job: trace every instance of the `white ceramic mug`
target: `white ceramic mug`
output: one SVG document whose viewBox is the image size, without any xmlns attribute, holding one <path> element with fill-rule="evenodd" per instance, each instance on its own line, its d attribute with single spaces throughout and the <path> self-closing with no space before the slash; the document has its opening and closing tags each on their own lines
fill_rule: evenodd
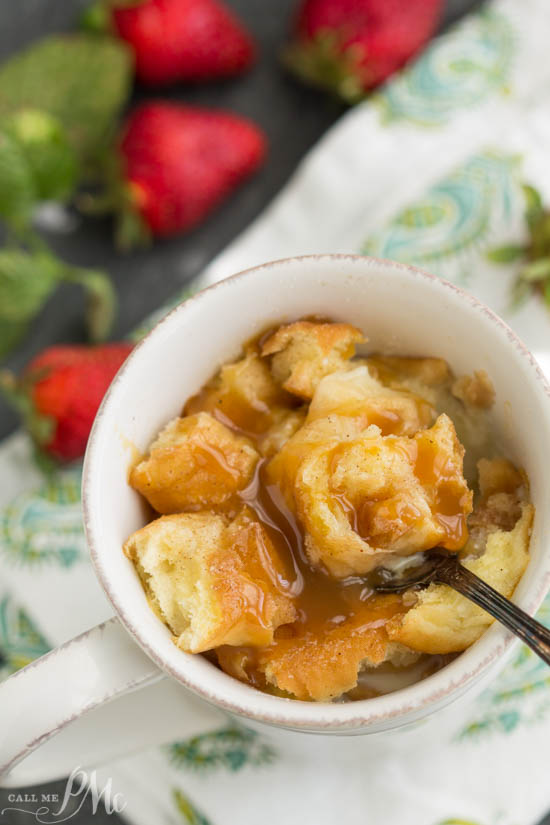
<svg viewBox="0 0 550 825">
<path fill-rule="evenodd" d="M 374 741 L 377 755 L 419 734 L 425 742 L 427 719 L 438 736 L 445 717 L 460 725 L 455 700 L 475 695 L 492 679 L 510 651 L 512 638 L 498 623 L 448 666 L 421 682 L 386 696 L 344 704 L 310 703 L 269 696 L 231 678 L 201 656 L 186 655 L 173 644 L 169 631 L 150 609 L 133 566 L 120 550 L 126 537 L 144 523 L 140 498 L 127 484 L 127 471 L 132 459 L 131 444 L 142 452 L 167 421 L 179 414 L 184 403 L 223 363 L 238 356 L 242 343 L 272 324 L 315 314 L 356 324 L 368 335 L 370 349 L 389 353 L 442 356 L 460 374 L 485 369 L 495 385 L 494 425 L 505 442 L 509 456 L 528 472 L 536 514 L 531 542 L 531 560 L 514 597 L 518 604 L 533 615 L 550 586 L 550 553 L 548 548 L 550 485 L 550 389 L 534 359 L 510 329 L 486 307 L 456 287 L 419 270 L 388 261 L 348 255 L 320 255 L 278 261 L 248 270 L 209 288 L 176 308 L 137 346 L 116 377 L 100 409 L 88 445 L 83 478 L 83 499 L 86 533 L 96 573 L 118 616 L 60 647 L 10 677 L 0 687 L 0 785 L 21 785 L 68 774 L 77 764 L 90 766 L 143 747 L 188 736 L 228 723 L 225 713 L 233 714 L 290 746 L 308 749 L 314 738 L 306 733 L 326 734 L 332 751 L 337 746 L 343 754 L 367 753 Z M 328 734 L 360 734 L 336 739 Z M 323 736 L 313 741 L 317 753 Z"/>
</svg>

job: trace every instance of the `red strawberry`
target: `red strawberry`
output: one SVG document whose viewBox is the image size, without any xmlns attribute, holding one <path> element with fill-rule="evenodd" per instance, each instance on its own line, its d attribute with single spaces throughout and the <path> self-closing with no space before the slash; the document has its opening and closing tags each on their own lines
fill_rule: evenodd
<svg viewBox="0 0 550 825">
<path fill-rule="evenodd" d="M 219 0 L 147 0 L 137 5 L 131 5 L 115 8 L 112 13 L 112 19 L 116 33 L 133 48 L 137 76 L 142 82 L 151 85 L 160 85 L 181 81 L 200 81 L 240 73 L 249 67 L 254 57 L 254 46 L 250 36 L 230 10 Z"/>
<path fill-rule="evenodd" d="M 84 454 L 89 434 L 96 414 L 104 395 L 116 373 L 132 349 L 132 343 L 113 343 L 95 347 L 74 345 L 56 346 L 46 349 L 27 366 L 20 380 L 16 381 L 8 372 L 1 375 L 3 387 L 24 416 L 25 421 L 38 446 L 50 455 L 62 461 L 69 461 L 80 457 Z"/>
<path fill-rule="evenodd" d="M 295 42 L 287 50 L 286 62 L 293 71 L 309 83 L 331 90 L 350 103 L 354 103 L 387 78 L 420 50 L 435 31 L 444 0 L 304 0 L 298 13 Z"/>
<path fill-rule="evenodd" d="M 146 229 L 156 236 L 167 236 L 186 231 L 197 224 L 247 177 L 257 169 L 264 158 L 266 146 L 263 134 L 255 125 L 241 117 L 226 112 L 168 103 L 145 103 L 133 112 L 124 128 L 120 146 L 126 184 L 125 197 L 131 208 L 139 214 Z M 131 236 L 134 228 L 126 210 L 121 226 L 119 241 L 127 246 L 136 238 Z"/>
</svg>

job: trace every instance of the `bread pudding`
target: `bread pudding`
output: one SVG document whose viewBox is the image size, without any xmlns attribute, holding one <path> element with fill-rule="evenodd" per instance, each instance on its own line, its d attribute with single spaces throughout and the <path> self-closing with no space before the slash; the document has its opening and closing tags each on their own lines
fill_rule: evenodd
<svg viewBox="0 0 550 825">
<path fill-rule="evenodd" d="M 532 515 L 527 477 L 498 450 L 489 418 L 495 394 L 489 377 L 483 371 L 456 377 L 445 360 L 383 354 L 357 355 L 356 346 L 366 343 L 363 333 L 352 325 L 311 318 L 278 326 L 245 345 L 240 359 L 223 366 L 197 394 L 186 401 L 181 416 L 169 422 L 129 473 L 129 481 L 155 512 L 151 521 L 128 538 L 123 549 L 135 566 L 152 608 L 172 632 L 175 644 L 188 653 L 204 653 L 229 675 L 273 695 L 311 701 L 347 701 L 371 697 L 430 675 L 478 639 L 493 621 L 489 615 L 445 585 L 434 584 L 398 595 L 376 593 L 371 580 L 375 568 L 408 566 L 424 551 L 436 546 L 459 555 L 463 564 L 509 598 L 527 566 Z"/>
</svg>

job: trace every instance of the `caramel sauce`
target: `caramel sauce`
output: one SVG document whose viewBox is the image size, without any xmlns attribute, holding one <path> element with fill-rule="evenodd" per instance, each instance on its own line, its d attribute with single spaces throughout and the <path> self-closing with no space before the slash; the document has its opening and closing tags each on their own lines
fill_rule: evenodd
<svg viewBox="0 0 550 825">
<path fill-rule="evenodd" d="M 265 476 L 266 460 L 259 462 L 254 482 L 238 496 L 253 510 L 267 532 L 286 568 L 292 571 L 293 575 L 284 585 L 283 593 L 293 599 L 299 617 L 293 625 L 292 636 L 303 635 L 314 630 L 314 625 L 338 623 L 342 616 L 349 616 L 363 603 L 373 598 L 373 592 L 363 579 L 352 578 L 341 580 L 332 579 L 323 569 L 311 565 L 305 552 L 303 533 L 299 524 L 285 502 L 282 494 L 277 485 L 270 484 Z"/>
<path fill-rule="evenodd" d="M 284 653 L 298 643 L 316 643 L 338 635 L 338 628 L 345 626 L 348 637 L 364 637 L 367 632 L 381 638 L 386 622 L 407 610 L 401 596 L 377 594 L 369 585 L 367 577 L 332 578 L 322 568 L 312 566 L 305 551 L 303 531 L 278 486 L 270 482 L 266 471 L 268 458 L 258 462 L 252 482 L 218 510 L 234 515 L 244 503 L 254 512 L 281 559 L 281 569 L 274 569 L 268 551 L 259 554 L 260 579 L 268 578 L 274 590 L 292 599 L 297 615 L 295 622 L 277 627 L 272 644 L 262 647 L 222 647 L 217 650 L 218 660 L 226 672 L 264 691 L 285 695 L 268 684 L 259 664 L 264 655 Z M 233 392 L 215 377 L 184 405 L 184 415 L 207 411 L 237 434 L 247 436 L 256 446 L 273 422 L 271 405 Z M 455 515 L 460 503 L 446 481 L 448 469 L 428 443 L 418 446 L 409 438 L 415 473 L 421 482 L 431 484 L 435 490 L 433 507 L 436 518 L 445 530 L 447 547 L 460 548 L 467 538 L 465 517 Z M 342 495 L 334 494 L 360 537 L 372 537 L 373 510 L 380 503 L 368 501 L 356 508 Z M 398 434 L 402 423 L 399 413 L 375 408 L 364 410 L 366 424 L 376 424 L 384 435 Z M 383 518 L 402 522 L 404 530 L 422 515 L 413 506 L 389 500 Z M 247 611 L 262 627 L 266 624 L 263 593 L 253 592 L 247 600 Z M 258 353 L 261 343 L 273 332 L 271 328 L 245 347 L 245 353 Z M 275 400 L 288 409 L 302 403 L 285 394 Z M 205 456 L 205 460 L 219 461 L 219 456 Z M 369 688 L 365 694 L 376 695 L 380 692 Z M 418 399 L 428 410 L 432 408 L 422 399 Z"/>
<path fill-rule="evenodd" d="M 208 472 L 213 476 L 221 475 L 223 479 L 224 474 L 234 479 L 239 479 L 240 472 L 238 468 L 231 466 L 222 450 L 217 449 L 205 441 L 202 441 L 193 445 L 193 458 L 197 467 Z"/>
<path fill-rule="evenodd" d="M 422 518 L 422 513 L 408 501 L 395 498 L 382 501 L 371 499 L 362 502 L 356 507 L 345 494 L 340 492 L 333 494 L 345 513 L 352 528 L 365 542 L 381 547 L 385 546 L 407 532 L 414 524 Z M 383 530 L 378 529 L 377 523 L 385 525 Z"/>
<path fill-rule="evenodd" d="M 365 405 L 364 420 L 364 424 L 365 428 L 371 425 L 377 426 L 380 430 L 383 436 L 395 434 L 401 431 L 402 425 L 402 419 L 400 415 L 394 411 L 378 409 Z"/>
<path fill-rule="evenodd" d="M 433 501 L 431 507 L 433 516 L 445 533 L 445 538 L 442 543 L 448 550 L 459 550 L 465 543 L 468 537 L 467 522 L 467 517 L 464 511 L 464 504 L 469 494 L 462 489 L 457 489 L 456 480 L 456 474 L 447 457 L 438 450 L 436 445 L 427 437 L 414 440 L 410 445 L 416 447 L 415 464 L 415 474 L 424 487 L 429 487 L 433 492 Z"/>
<path fill-rule="evenodd" d="M 362 420 L 365 427 L 372 425 L 376 425 L 380 429 L 382 436 L 393 435 L 398 435 L 403 433 L 403 417 L 399 413 L 389 409 L 376 406 L 366 401 L 362 403 Z M 413 400 L 416 405 L 420 422 L 424 422 L 425 425 L 431 424 L 434 419 L 434 414 L 433 407 L 423 399 L 413 393 L 406 390 L 400 390 L 403 394 Z"/>
<path fill-rule="evenodd" d="M 208 412 L 221 423 L 238 433 L 255 440 L 266 431 L 273 422 L 273 412 L 282 409 L 291 409 L 300 406 L 301 401 L 273 384 L 267 364 L 260 357 L 260 343 L 263 337 L 246 343 L 244 350 L 246 356 L 240 361 L 223 367 L 223 381 L 218 373 L 209 380 L 196 395 L 192 396 L 186 403 L 183 410 L 183 415 L 189 415 L 203 411 Z M 254 393 L 254 383 L 263 382 L 262 394 Z"/>
<path fill-rule="evenodd" d="M 456 483 L 456 469 L 449 458 L 428 435 L 395 441 L 395 446 L 413 466 L 414 475 L 428 492 L 432 517 L 445 533 L 441 544 L 450 550 L 459 550 L 466 543 L 468 535 L 465 505 L 469 493 Z M 344 511 L 353 530 L 367 543 L 382 547 L 397 539 L 426 516 L 404 496 L 397 495 L 379 500 L 371 497 L 355 506 L 343 492 L 334 491 L 333 495 Z"/>
<path fill-rule="evenodd" d="M 219 650 L 226 671 L 266 691 L 265 678 L 256 665 L 262 655 L 283 652 L 299 639 L 305 641 L 321 641 L 345 623 L 354 623 L 350 636 L 363 636 L 367 630 L 380 633 L 388 620 L 405 609 L 400 597 L 377 595 L 369 586 L 366 578 L 352 577 L 341 580 L 331 577 L 322 568 L 311 565 L 304 548 L 304 535 L 299 523 L 287 505 L 278 485 L 271 483 L 266 472 L 268 459 L 259 460 L 251 484 L 220 509 L 232 517 L 243 503 L 255 513 L 282 562 L 282 570 L 273 570 L 268 553 L 261 554 L 259 578 L 269 577 L 274 590 L 292 599 L 298 616 L 293 623 L 281 626 L 275 631 L 273 643 L 266 647 L 234 647 Z M 239 435 L 245 435 L 257 444 L 270 424 L 264 407 L 252 408 L 245 399 L 220 390 L 214 379 L 185 404 L 184 415 L 207 411 Z M 368 423 L 376 423 L 385 433 L 400 427 L 400 416 L 390 411 L 373 411 Z M 260 626 L 265 626 L 263 594 L 254 592 L 247 599 L 246 612 L 255 616 Z M 210 456 L 210 460 L 218 460 L 217 456 Z"/>
<path fill-rule="evenodd" d="M 146 454 L 139 450 L 135 443 L 121 432 L 119 435 L 120 442 L 124 450 L 129 453 L 130 458 L 127 469 L 127 475 L 128 479 L 133 468 L 143 460 Z"/>
<path fill-rule="evenodd" d="M 380 502 L 364 501 L 359 507 L 357 515 L 357 527 L 356 532 L 368 543 L 383 547 L 407 533 L 411 527 L 422 519 L 422 513 L 411 502 L 397 498 Z"/>
<path fill-rule="evenodd" d="M 280 557 L 275 557 L 269 544 L 272 537 L 265 531 L 265 525 L 261 525 L 247 514 L 240 517 L 248 522 L 233 535 L 233 548 L 244 561 L 248 577 L 247 585 L 242 585 L 243 613 L 250 622 L 251 628 L 259 627 L 269 631 L 268 642 L 271 637 L 271 625 L 268 607 L 268 593 L 278 592 L 283 595 L 291 596 L 295 573 L 290 560 Z M 265 644 L 265 634 L 259 632 L 257 644 Z"/>
<path fill-rule="evenodd" d="M 337 500 L 347 517 L 351 527 L 365 542 L 382 547 L 407 532 L 414 523 L 421 517 L 421 513 L 410 502 L 391 499 L 385 501 L 369 500 L 360 503 L 356 508 L 344 493 L 336 493 L 332 495 Z M 376 520 L 384 524 L 384 531 L 377 529 Z"/>
<path fill-rule="evenodd" d="M 271 417 L 269 405 L 257 400 L 252 405 L 249 401 L 216 386 L 215 379 L 207 384 L 194 396 L 188 400 L 184 407 L 183 415 L 191 415 L 203 411 L 208 412 L 221 423 L 242 435 L 253 438 L 262 433 L 269 426 Z"/>
</svg>

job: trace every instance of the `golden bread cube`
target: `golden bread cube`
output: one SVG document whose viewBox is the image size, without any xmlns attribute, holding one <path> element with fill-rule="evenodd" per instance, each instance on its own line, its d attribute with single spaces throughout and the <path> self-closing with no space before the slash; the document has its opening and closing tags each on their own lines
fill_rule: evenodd
<svg viewBox="0 0 550 825">
<path fill-rule="evenodd" d="M 494 621 L 488 613 L 447 586 L 432 584 L 427 589 L 417 592 L 416 603 L 404 616 L 389 624 L 388 631 L 390 638 L 418 651 L 433 654 L 444 654 L 463 651 L 477 640 Z M 481 556 L 463 560 L 464 565 L 507 598 L 511 597 L 528 564 L 530 531 L 534 513 L 532 505 L 523 502 L 519 520 L 511 531 L 497 530 L 487 535 L 485 550 Z"/>
<path fill-rule="evenodd" d="M 453 395 L 467 405 L 484 409 L 488 409 L 493 405 L 495 397 L 495 391 L 492 383 L 487 373 L 483 370 L 474 371 L 472 376 L 465 375 L 456 379 L 452 385 L 451 391 Z"/>
<path fill-rule="evenodd" d="M 143 495 L 157 512 L 165 514 L 199 510 L 220 505 L 248 485 L 252 478 L 259 455 L 247 438 L 237 435 L 209 414 L 202 412 L 196 414 L 172 420 L 161 432 L 150 448 L 149 455 L 132 469 L 129 478 L 131 486 Z"/>
<path fill-rule="evenodd" d="M 233 521 L 209 512 L 187 513 L 164 516 L 150 523 L 130 536 L 124 546 L 125 553 L 135 564 L 152 605 L 174 634 L 176 644 L 186 652 L 197 653 L 222 645 L 269 645 L 276 627 L 295 620 L 296 611 L 281 582 L 288 580 L 288 573 L 265 528 L 248 508 L 244 506 Z"/>
<path fill-rule="evenodd" d="M 439 546 L 457 554 L 463 564 L 509 598 L 528 564 L 533 509 L 526 475 L 504 458 L 493 458 L 493 385 L 483 369 L 457 379 L 443 358 L 375 354 L 355 357 L 355 347 L 366 338 L 351 324 L 311 319 L 286 323 L 244 343 L 238 360 L 223 365 L 184 406 L 183 416 L 169 422 L 129 474 L 129 482 L 161 516 L 127 538 L 123 551 L 134 565 L 151 608 L 172 633 L 174 643 L 186 653 L 207 653 L 227 674 L 271 695 L 316 702 L 361 700 L 418 681 L 476 641 L 493 621 L 484 611 L 448 587 L 437 584 L 400 594 L 377 593 L 370 572 L 381 566 L 398 568 L 415 561 L 406 557 Z"/>
<path fill-rule="evenodd" d="M 364 360 L 371 374 L 384 384 L 391 387 L 402 387 L 403 383 L 411 381 L 423 387 L 438 387 L 446 384 L 452 379 L 452 373 L 445 359 L 432 357 L 410 357 L 373 355 Z"/>
<path fill-rule="evenodd" d="M 301 428 L 305 421 L 307 412 L 303 406 L 293 410 L 281 410 L 274 418 L 274 422 L 258 439 L 257 446 L 263 456 L 269 458 L 275 456 L 295 433 Z"/>
<path fill-rule="evenodd" d="M 477 465 L 479 482 L 479 488 L 482 499 L 485 501 L 490 497 L 498 493 L 513 493 L 520 496 L 525 494 L 527 490 L 527 482 L 525 476 L 508 460 L 503 458 L 487 459 L 484 458 L 479 460 Z"/>
<path fill-rule="evenodd" d="M 407 391 L 394 390 L 385 386 L 370 374 L 369 369 L 363 365 L 344 371 L 335 372 L 325 377 L 319 382 L 309 407 L 307 422 L 331 415 L 338 415 L 357 418 L 364 429 L 371 424 L 377 426 L 382 434 L 413 435 L 419 430 L 430 426 L 434 421 L 436 416 L 433 407 L 422 398 Z"/>
<path fill-rule="evenodd" d="M 355 352 L 355 345 L 365 340 L 361 331 L 349 324 L 341 323 L 316 323 L 308 321 L 300 321 L 281 326 L 262 344 L 261 357 L 272 356 L 271 367 L 274 378 L 286 390 L 306 400 L 311 398 L 321 378 L 335 371 L 346 367 L 349 360 Z"/>
<path fill-rule="evenodd" d="M 505 458 L 483 459 L 478 462 L 480 499 L 468 521 L 470 535 L 467 543 L 460 553 L 462 563 L 507 598 L 511 597 L 528 563 L 531 528 L 535 510 L 528 500 L 528 486 L 525 476 Z M 490 615 L 446 585 L 432 584 L 426 589 L 410 595 L 414 602 L 407 614 L 388 623 L 389 637 L 420 652 L 442 654 L 462 651 L 478 639 L 494 620 Z"/>
<path fill-rule="evenodd" d="M 276 632 L 273 644 L 268 648 L 255 651 L 241 650 L 229 647 L 218 649 L 217 654 L 222 669 L 242 681 L 265 683 L 265 687 L 302 700 L 329 701 L 356 687 L 359 672 L 368 667 L 376 667 L 386 661 L 391 661 L 401 647 L 389 641 L 384 626 L 386 622 L 404 610 L 399 597 L 383 595 L 358 605 L 356 611 L 337 624 L 327 622 L 304 633 L 285 627 Z M 416 660 L 418 654 L 408 654 L 408 662 Z"/>
<path fill-rule="evenodd" d="M 357 438 L 364 430 L 361 423 L 358 419 L 335 415 L 330 415 L 325 418 L 320 418 L 306 423 L 291 436 L 267 465 L 267 473 L 271 482 L 277 484 L 283 493 L 287 503 L 291 510 L 295 511 L 294 491 L 296 482 L 296 477 L 302 463 L 312 452 L 318 448 L 328 449 L 348 440 Z"/>
<path fill-rule="evenodd" d="M 214 414 L 221 420 L 228 420 L 245 432 L 255 435 L 263 434 L 268 427 L 279 420 L 281 411 L 287 411 L 295 405 L 295 399 L 281 388 L 274 379 L 267 363 L 261 359 L 257 352 L 251 350 L 246 353 L 244 357 L 234 363 L 224 365 L 217 376 L 212 380 L 195 396 L 188 401 L 185 407 L 185 414 L 191 414 L 204 411 Z"/>
<path fill-rule="evenodd" d="M 455 551 L 463 546 L 467 540 L 466 518 L 472 508 L 472 495 L 462 473 L 463 449 L 456 436 L 452 422 L 446 415 L 441 415 L 432 428 L 418 432 L 413 437 L 381 436 L 375 425 L 357 433 L 355 420 L 337 416 L 312 422 L 290 439 L 268 467 L 269 476 L 282 488 L 289 506 L 296 512 L 305 532 L 305 547 L 310 561 L 315 565 L 324 566 L 332 576 L 339 578 L 366 573 L 397 555 L 404 556 L 439 545 Z"/>
</svg>

